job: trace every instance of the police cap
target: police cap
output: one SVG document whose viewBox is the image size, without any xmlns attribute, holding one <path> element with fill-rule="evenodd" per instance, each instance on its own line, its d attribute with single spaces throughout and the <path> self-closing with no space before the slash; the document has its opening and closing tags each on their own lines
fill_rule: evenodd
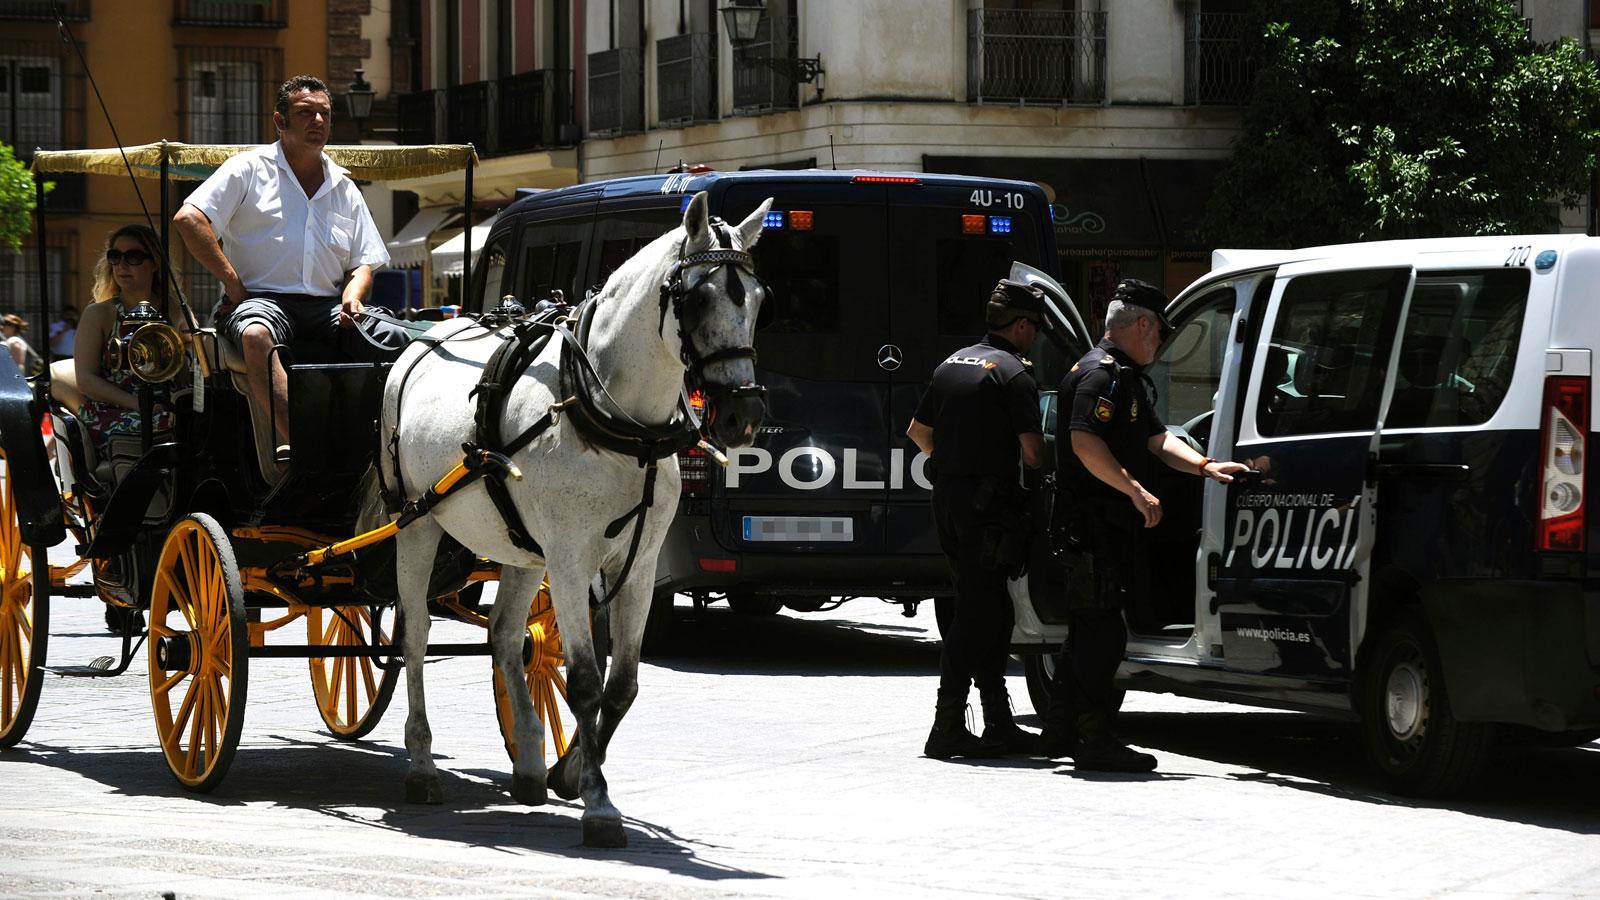
<svg viewBox="0 0 1600 900">
<path fill-rule="evenodd" d="M 1047 311 L 1044 291 L 1037 286 L 1009 279 L 1000 279 L 991 293 L 988 304 L 991 322 L 995 321 L 1003 311 L 1015 318 L 1028 318 L 1043 330 L 1048 330 L 1052 324 Z"/>
<path fill-rule="evenodd" d="M 1154 312 L 1164 333 L 1172 331 L 1172 326 L 1164 313 L 1169 301 L 1162 291 L 1150 283 L 1132 277 L 1121 279 L 1116 288 L 1113 300 Z"/>
</svg>

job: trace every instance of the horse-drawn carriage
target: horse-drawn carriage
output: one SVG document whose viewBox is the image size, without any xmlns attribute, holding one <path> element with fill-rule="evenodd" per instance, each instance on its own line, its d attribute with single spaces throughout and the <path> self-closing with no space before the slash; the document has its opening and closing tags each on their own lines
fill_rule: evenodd
<svg viewBox="0 0 1600 900">
<path fill-rule="evenodd" d="M 97 677 L 121 674 L 145 650 L 157 736 L 172 775 L 188 789 L 207 792 L 223 780 L 240 738 L 252 660 L 308 658 L 312 696 L 330 734 L 348 741 L 370 733 L 390 702 L 401 664 L 395 649 L 393 541 L 379 540 L 353 552 L 309 554 L 356 535 L 360 485 L 376 451 L 377 409 L 389 365 L 330 361 L 315 348 L 285 348 L 295 453 L 285 468 L 274 459 L 270 414 L 252 401 L 240 352 L 184 308 L 125 318 L 111 354 L 140 383 L 142 434 L 114 436 L 98 449 L 75 416 L 81 399 L 70 359 L 29 381 L 7 362 L 0 362 L 0 441 L 5 465 L 0 527 L 0 747 L 20 742 L 32 721 L 46 675 Z M 39 152 L 33 166 L 41 182 L 50 173 L 134 174 L 161 180 L 162 222 L 167 222 L 167 179 L 202 179 L 241 147 L 162 143 L 123 150 Z M 524 682 L 557 756 L 567 752 L 561 643 L 547 593 L 532 605 L 526 632 Z M 52 599 L 97 596 L 121 631 L 121 658 L 104 657 L 88 666 L 46 665 Z M 466 146 L 328 148 L 329 155 L 355 178 L 371 181 L 464 170 L 469 193 L 472 149 Z M 431 596 L 437 609 L 486 627 L 488 618 L 462 597 L 474 583 L 496 579 L 498 568 L 455 545 L 441 551 Z M 496 675 L 494 690 L 508 749 L 516 757 L 506 684 Z M 68 566 L 48 565 L 46 552 L 70 535 L 78 558 Z M 488 644 L 430 647 L 435 654 L 488 654 Z M 153 431 L 154 403 L 174 412 L 172 431 Z M 40 437 L 46 415 L 56 438 L 52 453 Z M 304 641 L 266 640 L 289 632 L 303 627 Z M 87 567 L 90 583 L 74 577 Z"/>
<path fill-rule="evenodd" d="M 408 800 L 437 803 L 441 796 L 425 711 L 422 662 L 427 654 L 491 654 L 499 722 L 513 768 L 511 794 L 522 803 L 543 804 L 548 786 L 567 799 L 583 798 L 585 843 L 621 847 L 627 840 L 601 771 L 608 742 L 637 692 L 638 652 L 650 606 L 655 561 L 681 487 L 675 453 L 697 445 L 721 459 L 708 437 L 732 446 L 752 442 L 764 412 L 764 391 L 754 380 L 753 330 L 765 297 L 749 249 L 759 240 L 770 200 L 736 226 L 712 218 L 704 193 L 684 198 L 683 224 L 642 249 L 581 304 L 525 314 L 516 302 L 429 328 L 392 364 L 325 361 L 307 348 L 285 347 L 292 460 L 281 470 L 275 457 L 271 405 L 253 403 L 243 358 L 229 342 L 198 323 L 187 307 L 125 315 L 111 357 L 140 380 L 141 433 L 96 450 L 77 423 L 70 365 L 29 380 L 0 360 L 0 445 L 6 466 L 0 524 L 0 747 L 19 742 L 31 722 L 46 672 L 88 677 L 121 674 L 144 645 L 157 735 L 170 771 L 186 788 L 206 792 L 223 779 L 239 741 L 252 659 L 306 658 L 318 711 L 333 736 L 351 740 L 370 732 L 390 700 L 402 661 L 407 673 Z M 242 148 L 163 144 L 123 150 L 38 153 L 34 171 L 122 173 L 160 177 L 164 246 L 169 177 L 202 177 Z M 51 599 L 94 595 L 121 613 L 122 653 L 87 666 L 45 667 Z M 357 179 L 382 180 L 463 168 L 470 211 L 473 150 L 463 147 L 326 147 L 328 155 Z M 429 645 L 430 606 L 487 628 L 486 644 Z M 501 580 L 493 610 L 485 614 L 460 597 L 476 581 Z M 609 619 L 611 666 L 603 673 L 590 627 L 597 610 Z M 66 567 L 49 566 L 46 552 L 72 535 L 79 560 Z M 266 636 L 302 622 L 304 643 L 268 643 Z M 171 432 L 157 432 L 151 412 L 158 401 L 176 415 Z M 39 431 L 46 415 L 55 427 L 54 473 Z M 481 290 L 497 297 L 504 268 L 482 279 Z M 93 583 L 68 583 L 86 565 Z M 473 291 L 469 245 L 464 285 Z"/>
</svg>

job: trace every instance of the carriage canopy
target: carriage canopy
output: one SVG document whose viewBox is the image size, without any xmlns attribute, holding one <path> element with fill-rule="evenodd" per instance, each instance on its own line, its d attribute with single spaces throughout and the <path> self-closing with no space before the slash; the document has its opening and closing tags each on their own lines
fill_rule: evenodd
<svg viewBox="0 0 1600 900">
<path fill-rule="evenodd" d="M 32 162 L 32 171 L 38 174 L 83 173 L 119 176 L 125 174 L 124 155 L 135 176 L 154 179 L 160 177 L 162 161 L 166 160 L 169 179 L 203 181 L 230 157 L 261 145 L 190 144 L 163 141 L 156 143 L 120 148 L 50 151 L 37 151 Z M 433 145 L 411 146 L 375 145 L 329 145 L 323 150 L 336 164 L 346 169 L 356 180 L 377 182 L 441 174 L 465 169 L 469 163 L 476 163 L 475 153 L 470 145 Z"/>
</svg>

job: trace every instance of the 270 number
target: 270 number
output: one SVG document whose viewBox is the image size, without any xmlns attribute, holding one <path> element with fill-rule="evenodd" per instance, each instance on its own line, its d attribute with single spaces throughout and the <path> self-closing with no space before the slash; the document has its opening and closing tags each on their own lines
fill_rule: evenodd
<svg viewBox="0 0 1600 900">
<path fill-rule="evenodd" d="M 1532 249 L 1531 245 L 1521 245 L 1511 247 L 1503 264 L 1504 267 L 1520 267 L 1526 264 L 1531 254 Z"/>
</svg>

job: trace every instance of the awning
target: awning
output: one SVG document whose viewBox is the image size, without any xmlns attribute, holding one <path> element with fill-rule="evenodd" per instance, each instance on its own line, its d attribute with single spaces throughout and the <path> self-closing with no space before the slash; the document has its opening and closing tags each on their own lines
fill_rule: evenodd
<svg viewBox="0 0 1600 900">
<path fill-rule="evenodd" d="M 450 239 L 432 251 L 432 265 L 435 274 L 447 277 L 461 277 L 463 273 L 463 251 L 465 244 L 465 232 Z M 473 262 L 477 262 L 483 246 L 498 215 L 497 213 L 474 225 L 471 231 Z"/>
<path fill-rule="evenodd" d="M 429 236 L 454 217 L 459 217 L 459 212 L 455 208 L 442 206 L 422 209 L 415 214 L 387 245 L 390 257 L 390 266 L 394 268 L 419 268 L 427 261 L 427 244 Z"/>
</svg>

